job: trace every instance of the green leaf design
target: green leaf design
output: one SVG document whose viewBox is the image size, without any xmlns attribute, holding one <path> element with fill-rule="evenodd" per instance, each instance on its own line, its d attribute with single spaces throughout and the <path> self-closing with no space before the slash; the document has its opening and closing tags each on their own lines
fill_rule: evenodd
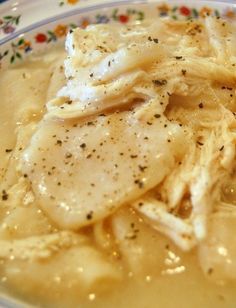
<svg viewBox="0 0 236 308">
<path fill-rule="evenodd" d="M 54 33 L 51 31 L 47 31 L 47 32 L 50 36 L 54 36 Z"/>
<path fill-rule="evenodd" d="M 9 52 L 9 50 L 7 50 L 3 53 L 3 57 L 7 56 Z"/>
<path fill-rule="evenodd" d="M 13 54 L 10 59 L 10 63 L 13 63 L 15 59 L 15 56 Z"/>
<path fill-rule="evenodd" d="M 172 12 L 175 12 L 179 9 L 177 8 L 179 7 L 175 6 L 172 8 Z"/>
<path fill-rule="evenodd" d="M 15 24 L 18 25 L 20 21 L 21 15 L 20 15 L 18 16 L 17 16 L 15 20 Z"/>
<path fill-rule="evenodd" d="M 192 12 L 193 15 L 196 19 L 199 15 L 198 11 L 194 8 L 193 7 Z"/>
<path fill-rule="evenodd" d="M 75 24 L 70 24 L 69 27 L 72 29 L 74 29 L 78 26 Z"/>
<path fill-rule="evenodd" d="M 14 18 L 12 17 L 14 16 L 7 15 L 9 16 L 4 16 L 3 18 L 4 20 L 8 20 L 8 21 Z"/>
<path fill-rule="evenodd" d="M 19 46 L 23 44 L 24 43 L 24 39 L 23 38 L 18 41 L 17 46 Z"/>
<path fill-rule="evenodd" d="M 144 13 L 140 11 L 139 13 L 138 11 L 138 16 L 137 20 L 138 20 L 142 21 L 144 18 Z"/>
<path fill-rule="evenodd" d="M 18 52 L 16 52 L 16 57 L 20 59 L 22 58 L 21 54 Z"/>
<path fill-rule="evenodd" d="M 113 13 L 112 14 L 112 18 L 115 20 L 119 19 L 117 18 L 118 10 L 119 9 L 114 9 Z"/>
<path fill-rule="evenodd" d="M 216 17 L 220 17 L 220 14 L 218 10 L 215 10 L 215 15 Z"/>
</svg>

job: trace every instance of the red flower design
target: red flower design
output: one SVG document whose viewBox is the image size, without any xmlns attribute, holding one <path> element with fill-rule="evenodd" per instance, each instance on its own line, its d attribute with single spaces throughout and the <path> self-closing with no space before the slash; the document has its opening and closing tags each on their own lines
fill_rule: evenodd
<svg viewBox="0 0 236 308">
<path fill-rule="evenodd" d="M 127 23 L 129 20 L 129 16 L 125 15 L 119 15 L 119 21 L 122 23 Z"/>
<path fill-rule="evenodd" d="M 39 43 L 43 43 L 47 41 L 47 36 L 45 34 L 41 33 L 40 33 L 36 35 L 35 38 L 36 42 Z"/>
<path fill-rule="evenodd" d="M 189 16 L 191 13 L 190 9 L 189 8 L 185 6 L 181 6 L 179 9 L 181 14 L 185 16 Z"/>
</svg>

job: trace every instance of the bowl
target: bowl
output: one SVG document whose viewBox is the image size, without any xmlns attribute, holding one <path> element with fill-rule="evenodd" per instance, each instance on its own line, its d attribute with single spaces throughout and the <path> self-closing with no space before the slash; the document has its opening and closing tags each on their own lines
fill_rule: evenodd
<svg viewBox="0 0 236 308">
<path fill-rule="evenodd" d="M 191 18 L 196 19 L 205 14 L 220 16 L 232 22 L 236 22 L 236 4 L 234 0 L 230 1 L 204 1 L 200 0 L 196 1 L 170 1 L 140 0 L 101 1 L 71 0 L 46 0 L 42 1 L 38 0 L 33 1 L 21 0 L 17 2 L 10 0 L 0 0 L 0 69 L 19 64 L 32 53 L 36 54 L 44 51 L 58 44 L 63 44 L 66 35 L 69 30 L 78 27 L 86 28 L 89 24 L 108 23 L 116 23 L 125 24 L 131 21 L 141 21 L 148 18 L 167 17 L 177 20 L 186 20 Z M 22 304 L 6 297 L 0 298 L 0 307 L 21 307 Z"/>
</svg>

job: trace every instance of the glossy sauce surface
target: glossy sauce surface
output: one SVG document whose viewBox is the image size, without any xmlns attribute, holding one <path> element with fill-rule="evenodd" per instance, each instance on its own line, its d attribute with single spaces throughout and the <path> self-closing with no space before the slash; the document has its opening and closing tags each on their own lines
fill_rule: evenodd
<svg viewBox="0 0 236 308">
<path fill-rule="evenodd" d="M 85 228 L 80 235 L 83 242 L 83 236 L 116 268 L 117 274 L 112 275 L 111 284 L 108 279 L 101 280 L 85 291 L 82 291 L 83 279 L 80 285 L 75 281 L 78 273 L 83 271 L 92 264 L 79 264 L 79 253 L 71 243 L 67 257 L 63 257 L 64 247 L 47 263 L 42 260 L 35 262 L 18 261 L 10 253 L 6 261 L 0 254 L 0 279 L 3 292 L 31 303 L 44 307 L 65 307 L 104 308 L 108 307 L 121 308 L 133 307 L 137 308 L 172 307 L 235 307 L 236 299 L 236 282 L 230 282 L 218 284 L 205 277 L 199 264 L 198 253 L 197 249 L 187 253 L 182 252 L 163 236 L 159 234 L 148 226 L 132 211 L 127 208 L 118 213 L 116 218 L 105 231 L 105 235 L 109 239 L 113 233 L 117 233 L 117 225 L 122 221 L 125 230 L 127 224 L 138 226 L 140 236 L 136 238 L 127 238 L 122 247 L 124 253 L 122 257 L 116 248 L 112 248 L 109 253 L 106 249 L 106 243 L 100 247 L 93 232 L 90 228 Z M 55 90 L 51 87 L 45 96 L 52 68 L 48 69 L 46 60 L 34 59 L 20 67 L 1 74 L 2 85 L 8 84 L 8 90 L 0 86 L 1 99 L 0 106 L 1 110 L 0 119 L 3 124 L 0 128 L 0 141 L 2 149 L 0 159 L 5 165 L 2 170 L 1 176 L 6 180 L 6 169 L 9 161 L 9 153 L 16 145 L 16 137 L 17 127 L 23 127 L 39 121 L 44 111 L 44 104 L 47 97 L 54 94 Z M 1 229 L 0 234 L 0 240 L 11 241 L 33 235 L 53 234 L 57 228 L 34 203 L 31 209 L 21 208 L 22 213 L 16 213 L 14 204 L 4 205 L 0 210 Z M 27 96 L 36 95 L 38 100 L 36 106 L 32 107 L 32 101 L 27 102 Z M 35 128 L 28 126 L 24 138 L 28 141 Z M 47 56 L 55 62 L 55 58 L 64 56 L 60 51 Z M 7 177 L 12 186 L 16 181 L 14 175 Z M 110 276 L 110 268 L 106 265 L 102 265 Z M 14 221 L 14 216 L 21 217 L 21 221 Z M 127 216 L 127 221 L 123 220 L 124 211 Z M 130 261 L 133 267 L 131 271 L 128 265 Z M 230 198 L 234 198 L 230 187 Z M 17 93 L 17 97 L 14 97 L 13 88 Z M 29 113 L 28 117 L 24 114 L 25 110 Z M 14 108 L 14 117 L 10 110 Z M 27 73 L 28 81 L 24 80 Z M 228 197 L 228 189 L 225 193 Z M 122 231 L 118 234 L 122 237 Z M 120 278 L 120 272 L 124 273 Z M 210 272 L 205 276 L 211 276 Z"/>
</svg>

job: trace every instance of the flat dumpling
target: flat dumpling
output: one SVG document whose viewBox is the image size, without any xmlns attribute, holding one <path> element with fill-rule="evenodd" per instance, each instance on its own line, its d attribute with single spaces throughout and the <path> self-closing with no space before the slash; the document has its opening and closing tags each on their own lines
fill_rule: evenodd
<svg viewBox="0 0 236 308">
<path fill-rule="evenodd" d="M 132 201 L 162 181 L 186 151 L 184 144 L 187 137 L 182 127 L 167 120 L 164 115 L 156 114 L 154 109 L 150 109 L 145 119 L 137 116 L 144 107 L 140 106 L 134 110 L 115 112 L 110 114 L 97 116 L 86 120 L 54 120 L 46 118 L 41 122 L 37 130 L 23 156 L 22 165 L 22 173 L 26 174 L 32 185 L 32 189 L 42 209 L 61 227 L 75 229 L 92 223 L 109 215 L 122 204 Z"/>
</svg>

